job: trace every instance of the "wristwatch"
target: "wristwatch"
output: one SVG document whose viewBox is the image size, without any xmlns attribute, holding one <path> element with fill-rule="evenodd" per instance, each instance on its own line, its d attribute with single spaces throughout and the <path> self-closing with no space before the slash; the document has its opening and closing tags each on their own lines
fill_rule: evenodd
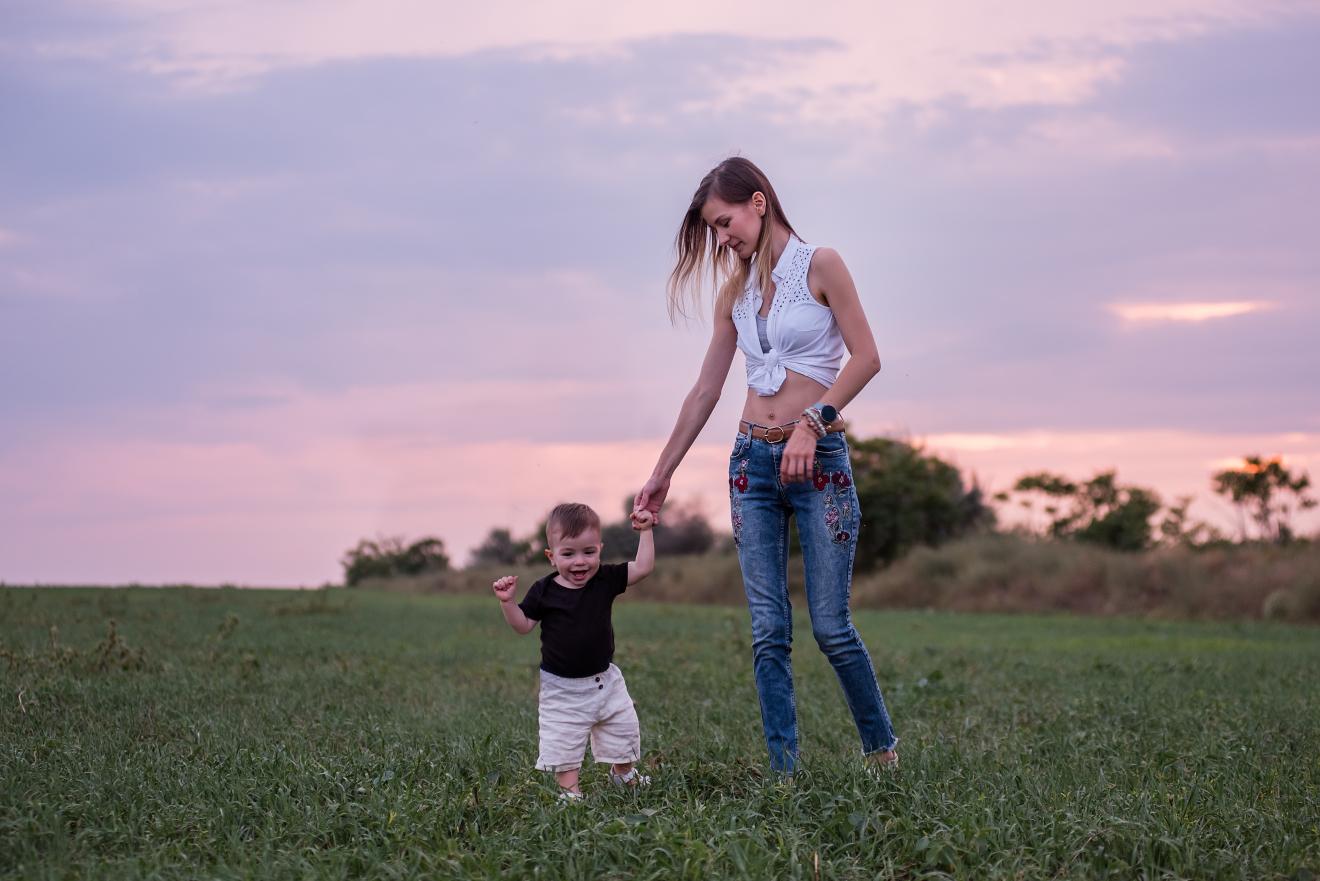
<svg viewBox="0 0 1320 881">
<path fill-rule="evenodd" d="M 839 411 L 832 405 L 819 402 L 812 406 L 819 411 L 822 419 L 827 426 L 831 424 L 839 418 Z"/>
</svg>

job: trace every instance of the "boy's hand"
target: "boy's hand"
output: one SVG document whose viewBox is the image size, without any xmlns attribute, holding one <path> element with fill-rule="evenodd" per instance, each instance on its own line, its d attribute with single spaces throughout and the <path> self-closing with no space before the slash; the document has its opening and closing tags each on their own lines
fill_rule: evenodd
<svg viewBox="0 0 1320 881">
<path fill-rule="evenodd" d="M 492 583 L 493 592 L 502 603 L 511 601 L 515 598 L 518 576 L 505 576 Z"/>
<path fill-rule="evenodd" d="M 653 512 L 645 509 L 640 509 L 632 512 L 631 516 L 632 524 L 632 528 L 636 531 L 646 531 L 650 529 L 655 525 L 657 518 Z"/>
</svg>

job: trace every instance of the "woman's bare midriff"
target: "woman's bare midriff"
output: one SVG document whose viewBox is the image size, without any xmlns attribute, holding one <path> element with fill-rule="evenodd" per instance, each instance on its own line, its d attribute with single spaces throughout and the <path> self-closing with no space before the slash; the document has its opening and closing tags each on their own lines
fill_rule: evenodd
<svg viewBox="0 0 1320 881">
<path fill-rule="evenodd" d="M 741 418 L 746 421 L 769 426 L 784 424 L 798 419 L 804 409 L 819 401 L 827 390 L 825 386 L 791 370 L 787 370 L 785 380 L 776 394 L 769 396 L 761 396 L 749 388 Z"/>
</svg>

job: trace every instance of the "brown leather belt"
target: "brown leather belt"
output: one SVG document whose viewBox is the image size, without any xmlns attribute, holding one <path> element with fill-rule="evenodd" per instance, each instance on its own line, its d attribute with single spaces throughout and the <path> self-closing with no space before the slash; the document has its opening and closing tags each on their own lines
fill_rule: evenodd
<svg viewBox="0 0 1320 881">
<path fill-rule="evenodd" d="M 763 440 L 772 444 L 778 444 L 784 442 L 794 431 L 800 420 L 774 426 L 765 426 L 740 419 L 739 428 L 740 432 L 748 434 L 753 438 Z M 828 433 L 843 432 L 845 427 L 841 419 L 827 427 Z"/>
</svg>

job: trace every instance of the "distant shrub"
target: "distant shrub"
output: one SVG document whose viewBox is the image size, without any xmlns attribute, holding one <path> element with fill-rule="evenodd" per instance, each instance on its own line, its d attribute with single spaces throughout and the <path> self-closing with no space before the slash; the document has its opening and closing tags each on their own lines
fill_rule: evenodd
<svg viewBox="0 0 1320 881">
<path fill-rule="evenodd" d="M 508 528 L 497 527 L 492 529 L 480 545 L 473 549 L 470 565 L 518 565 L 530 562 L 534 557 L 532 539 L 514 539 L 511 532 Z"/>
<path fill-rule="evenodd" d="M 401 576 L 411 576 L 447 570 L 450 562 L 441 539 L 428 536 L 405 546 L 402 537 L 382 537 L 375 540 L 363 540 L 345 554 L 341 561 L 345 574 L 345 583 L 349 586 L 356 586 L 369 579 L 380 579 Z"/>
<path fill-rule="evenodd" d="M 851 464 L 862 515 L 856 554 L 856 567 L 863 571 L 892 562 L 918 545 L 934 546 L 994 525 L 995 516 L 975 482 L 968 488 L 956 467 L 910 443 L 888 438 L 859 439 L 850 443 Z"/>
<path fill-rule="evenodd" d="M 655 529 L 654 539 L 657 556 L 663 558 L 691 555 L 702 555 L 711 551 L 716 543 L 715 531 L 696 502 L 678 503 L 671 500 L 662 510 L 660 524 Z M 632 529 L 630 517 L 633 499 L 630 495 L 624 502 L 624 518 L 616 522 L 605 524 L 602 529 L 602 539 L 605 549 L 605 559 L 613 561 L 631 560 L 635 557 L 640 534 Z"/>
<path fill-rule="evenodd" d="M 1049 521 L 1045 531 L 1051 537 L 1072 539 L 1124 551 L 1142 551 L 1155 544 L 1152 520 L 1162 507 L 1159 496 L 1151 489 L 1119 484 L 1115 470 L 1099 472 L 1092 479 L 1079 483 L 1049 472 L 1030 473 L 1019 478 L 1013 488 L 1019 506 L 1034 515 L 1037 503 Z M 1189 522 L 1187 516 L 1188 499 L 1171 509 L 1160 526 L 1161 535 L 1171 544 L 1189 544 L 1207 527 Z M 1010 493 L 1001 493 L 996 498 L 1000 501 L 1009 501 Z"/>
</svg>

